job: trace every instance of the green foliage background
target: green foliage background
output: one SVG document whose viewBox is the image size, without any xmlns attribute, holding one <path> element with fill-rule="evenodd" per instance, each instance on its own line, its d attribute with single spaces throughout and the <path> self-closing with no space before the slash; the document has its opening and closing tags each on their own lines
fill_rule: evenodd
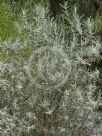
<svg viewBox="0 0 102 136">
<path fill-rule="evenodd" d="M 1 1 L 0 2 L 0 37 L 1 41 L 4 40 L 9 37 L 13 37 L 11 38 L 15 37 L 16 32 L 15 23 L 17 20 L 13 15 L 12 10 L 9 4 L 8 6 L 3 0 Z"/>
</svg>

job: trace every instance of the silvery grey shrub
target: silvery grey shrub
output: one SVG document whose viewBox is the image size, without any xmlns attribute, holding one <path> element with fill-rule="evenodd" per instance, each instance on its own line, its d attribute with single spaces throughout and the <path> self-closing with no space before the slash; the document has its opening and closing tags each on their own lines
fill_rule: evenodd
<svg viewBox="0 0 102 136">
<path fill-rule="evenodd" d="M 27 10 L 22 10 L 22 17 L 20 22 L 16 24 L 18 34 L 16 40 L 9 39 L 1 43 L 2 59 L 0 63 L 0 135 L 5 136 L 62 136 L 101 136 L 102 130 L 101 128 L 102 126 L 101 122 L 102 116 L 98 113 L 96 111 L 98 105 L 101 105 L 100 96 L 95 102 L 93 95 L 97 87 L 95 83 L 99 76 L 99 72 L 97 69 L 93 71 L 88 70 L 86 66 L 90 67 L 91 65 L 86 56 L 91 59 L 95 60 L 100 58 L 99 49 L 101 45 L 96 38 L 92 36 L 93 23 L 90 18 L 85 21 L 77 15 L 76 7 L 72 13 L 65 11 L 64 17 L 68 24 L 61 23 L 59 24 L 48 16 L 48 10 L 45 9 L 39 6 L 35 6 L 32 12 L 32 22 L 28 21 L 31 19 Z M 97 120 L 100 124 L 96 125 Z"/>
</svg>

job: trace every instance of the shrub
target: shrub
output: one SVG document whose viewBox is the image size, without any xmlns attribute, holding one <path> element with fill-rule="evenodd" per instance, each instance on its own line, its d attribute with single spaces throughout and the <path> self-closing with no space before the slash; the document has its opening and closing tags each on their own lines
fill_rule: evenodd
<svg viewBox="0 0 102 136">
<path fill-rule="evenodd" d="M 102 131 L 99 125 L 96 126 L 96 121 L 101 118 L 100 114 L 97 118 L 96 108 L 101 104 L 100 98 L 95 102 L 93 95 L 96 90 L 96 86 L 95 82 L 97 81 L 99 73 L 98 69 L 91 71 L 86 68 L 91 66 L 91 64 L 88 60 L 96 59 L 100 58 L 99 50 L 101 46 L 99 42 L 92 35 L 93 24 L 90 19 L 84 21 L 77 15 L 76 8 L 73 13 L 65 11 L 64 19 L 67 21 L 67 25 L 62 22 L 59 26 L 55 21 L 48 16 L 48 10 L 43 8 L 39 6 L 35 6 L 31 14 L 33 21 L 30 21 L 28 12 L 26 10 L 22 10 L 22 19 L 20 23 L 16 24 L 18 33 L 16 41 L 12 41 L 12 39 L 6 40 L 2 43 L 1 49 L 2 53 L 2 59 L 0 63 L 0 134 L 3 136 L 22 136 L 20 135 L 29 136 L 29 135 L 36 136 L 42 136 L 40 135 L 49 136 L 89 136 L 93 135 L 101 136 Z"/>
</svg>

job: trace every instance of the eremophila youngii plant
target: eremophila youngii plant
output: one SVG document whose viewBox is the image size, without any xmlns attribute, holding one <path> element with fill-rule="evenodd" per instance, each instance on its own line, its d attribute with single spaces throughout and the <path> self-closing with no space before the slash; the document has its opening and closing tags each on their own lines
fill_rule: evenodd
<svg viewBox="0 0 102 136">
<path fill-rule="evenodd" d="M 2 59 L 0 63 L 0 135 L 5 136 L 72 136 L 101 136 L 101 125 L 97 128 L 95 124 L 97 120 L 101 123 L 100 121 L 102 117 L 96 112 L 97 106 L 101 104 L 100 98 L 97 100 L 94 99 L 94 93 L 97 87 L 95 83 L 98 78 L 99 74 L 98 69 L 92 71 L 87 67 L 91 67 L 90 58 L 100 59 L 99 49 L 101 46 L 95 37 L 92 36 L 93 24 L 89 18 L 87 21 L 82 20 L 82 18 L 77 15 L 76 9 L 72 12 L 65 11 L 64 19 L 67 21 L 65 25 L 63 21 L 60 26 L 59 24 L 48 16 L 48 10 L 42 7 L 38 6 L 34 6 L 34 10 L 31 14 L 26 10 L 22 10 L 22 18 L 18 24 L 16 24 L 17 30 L 18 35 L 16 40 L 12 42 L 12 39 L 6 40 L 2 43 L 1 47 L 2 55 Z M 28 18 L 32 16 L 32 19 Z"/>
</svg>

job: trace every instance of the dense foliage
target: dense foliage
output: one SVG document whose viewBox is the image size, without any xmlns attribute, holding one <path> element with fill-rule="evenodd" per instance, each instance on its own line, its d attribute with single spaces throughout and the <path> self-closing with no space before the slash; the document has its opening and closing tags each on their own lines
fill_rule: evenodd
<svg viewBox="0 0 102 136">
<path fill-rule="evenodd" d="M 101 75 L 102 65 L 102 57 L 101 55 L 102 51 L 101 38 L 96 36 L 95 33 L 101 31 L 101 17 L 99 21 L 95 19 L 102 15 L 87 16 L 81 8 L 82 4 L 78 1 L 74 4 L 69 2 L 69 5 L 73 5 L 71 7 L 66 4 L 63 7 L 63 13 L 59 14 L 55 17 L 51 15 L 51 11 L 49 11 L 49 4 L 43 1 L 32 1 L 34 0 L 26 1 L 15 1 L 11 0 L 7 1 L 2 0 L 0 7 L 0 51 L 1 49 L 0 58 L 0 135 L 3 136 L 102 136 L 102 79 Z"/>
</svg>

